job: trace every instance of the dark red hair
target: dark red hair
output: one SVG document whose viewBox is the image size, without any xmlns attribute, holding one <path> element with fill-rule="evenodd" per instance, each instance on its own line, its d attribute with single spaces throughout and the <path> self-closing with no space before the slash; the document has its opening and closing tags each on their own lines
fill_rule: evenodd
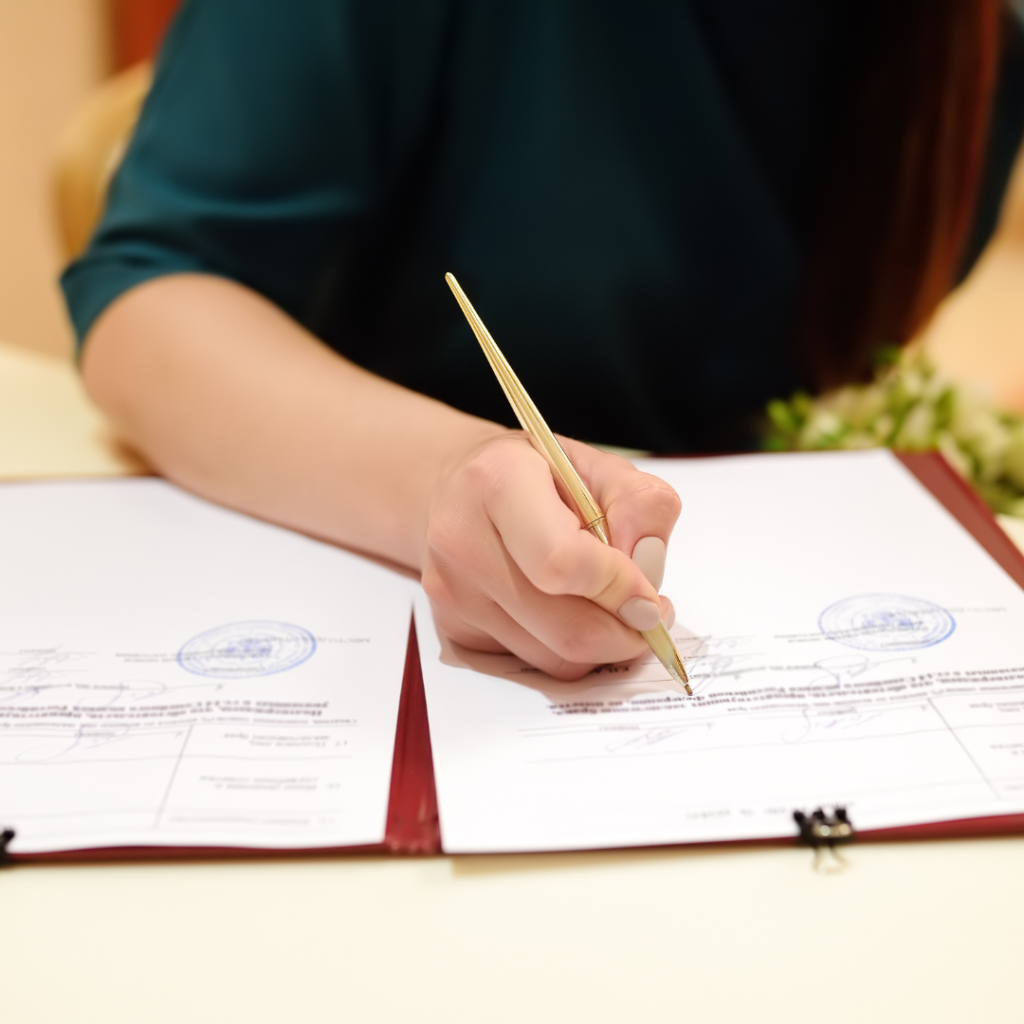
<svg viewBox="0 0 1024 1024">
<path fill-rule="evenodd" d="M 810 254 L 801 332 L 802 353 L 813 380 L 822 388 L 867 376 L 879 347 L 905 343 L 919 331 L 954 284 L 970 228 L 983 165 L 999 55 L 1002 18 L 1007 14 L 1003 0 L 872 0 L 860 9 L 868 17 L 858 63 L 863 72 L 855 78 L 818 208 L 821 212 Z"/>
</svg>

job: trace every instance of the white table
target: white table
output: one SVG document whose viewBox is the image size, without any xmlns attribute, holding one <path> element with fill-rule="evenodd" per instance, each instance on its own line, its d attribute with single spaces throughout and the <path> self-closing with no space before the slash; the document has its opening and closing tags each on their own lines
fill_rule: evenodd
<svg viewBox="0 0 1024 1024">
<path fill-rule="evenodd" d="M 814 873 L 810 851 L 779 846 L 698 848 L 580 854 L 412 859 L 334 857 L 251 861 L 31 865 L 0 871 L 0 1020 L 23 1023 L 80 1021 L 113 1024 L 411 1021 L 530 1022 L 620 1021 L 753 1022 L 1019 1022 L 1024 1019 L 1024 837 L 855 846 L 846 853 L 850 868 L 838 875 Z M 138 464 L 115 446 L 101 419 L 87 404 L 69 367 L 0 346 L 0 477 L 136 472 Z"/>
</svg>

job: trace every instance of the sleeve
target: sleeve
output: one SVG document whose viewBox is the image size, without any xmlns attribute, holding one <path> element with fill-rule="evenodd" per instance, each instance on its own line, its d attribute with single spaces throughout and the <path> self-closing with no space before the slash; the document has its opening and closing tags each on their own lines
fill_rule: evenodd
<svg viewBox="0 0 1024 1024">
<path fill-rule="evenodd" d="M 377 12 L 389 5 L 337 0 L 186 0 L 161 52 L 154 83 L 125 158 L 111 186 L 106 212 L 86 252 L 66 269 L 61 282 L 80 345 L 103 309 L 122 292 L 150 278 L 178 272 L 203 272 L 229 277 L 260 292 L 302 322 L 345 236 L 371 217 L 396 157 L 390 79 L 399 54 L 388 52 L 387 20 Z"/>
</svg>

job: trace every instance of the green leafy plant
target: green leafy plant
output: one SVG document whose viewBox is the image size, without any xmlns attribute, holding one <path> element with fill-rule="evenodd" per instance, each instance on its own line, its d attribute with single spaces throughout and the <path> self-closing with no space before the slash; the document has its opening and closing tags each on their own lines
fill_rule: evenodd
<svg viewBox="0 0 1024 1024">
<path fill-rule="evenodd" d="M 907 451 L 938 449 L 955 469 L 965 477 L 995 512 L 1024 517 L 1024 417 L 997 409 L 981 392 L 942 377 L 925 351 L 918 349 L 901 354 L 897 349 L 884 351 L 873 383 L 848 386 L 815 398 L 799 391 L 788 400 L 774 400 L 766 408 L 771 425 L 764 443 L 768 450 L 818 450 L 887 447 Z"/>
</svg>

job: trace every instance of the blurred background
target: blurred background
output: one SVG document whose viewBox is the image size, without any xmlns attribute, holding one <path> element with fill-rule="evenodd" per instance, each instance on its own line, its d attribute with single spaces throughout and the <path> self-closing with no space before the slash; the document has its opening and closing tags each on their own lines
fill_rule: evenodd
<svg viewBox="0 0 1024 1024">
<path fill-rule="evenodd" d="M 114 73 L 152 55 L 179 0 L 0 0 L 0 342 L 67 358 L 73 344 L 55 281 L 64 261 L 55 220 L 52 190 L 54 159 L 63 132 L 100 84 Z M 1020 159 L 999 234 L 967 283 L 946 304 L 927 332 L 927 342 L 941 367 L 956 378 L 984 383 L 999 404 L 1024 409 L 1024 168 Z"/>
<path fill-rule="evenodd" d="M 151 55 L 179 0 L 0 0 L 0 340 L 63 357 L 71 353 L 71 334 L 55 282 L 64 261 L 55 220 L 52 193 L 53 160 L 63 130 L 100 83 L 117 71 Z"/>
</svg>

